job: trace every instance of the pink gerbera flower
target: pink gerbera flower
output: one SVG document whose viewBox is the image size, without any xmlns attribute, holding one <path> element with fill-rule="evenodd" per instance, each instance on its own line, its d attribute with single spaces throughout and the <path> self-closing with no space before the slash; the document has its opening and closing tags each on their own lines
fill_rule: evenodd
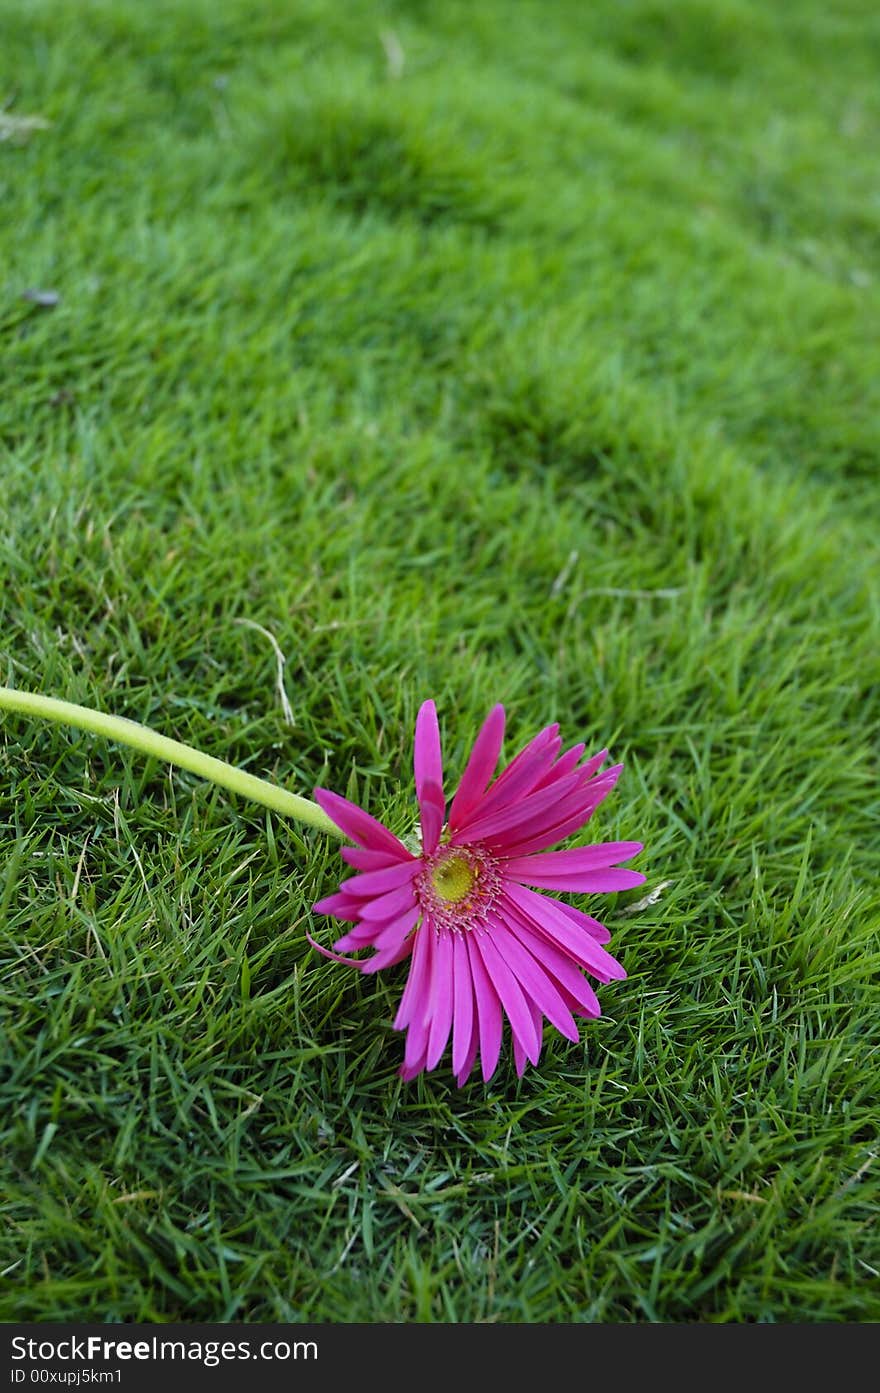
<svg viewBox="0 0 880 1393">
<path fill-rule="evenodd" d="M 583 972 L 604 983 L 627 974 L 602 945 L 611 937 L 605 927 L 586 913 L 553 897 L 558 892 L 608 893 L 643 884 L 643 874 L 617 867 L 643 849 L 638 842 L 613 842 L 554 852 L 545 851 L 582 827 L 619 778 L 622 764 L 600 772 L 607 750 L 581 763 L 583 743 L 563 753 L 556 723 L 541 731 L 493 781 L 506 723 L 503 706 L 494 707 L 480 731 L 447 816 L 438 723 L 434 701 L 426 701 L 417 713 L 414 764 L 421 828 L 421 851 L 415 855 L 384 825 L 341 796 L 316 788 L 318 804 L 358 847 L 342 849 L 342 856 L 357 872 L 313 910 L 354 924 L 329 952 L 310 940 L 321 952 L 370 974 L 410 957 L 409 975 L 393 1026 L 406 1032 L 403 1079 L 436 1066 L 452 1036 L 452 1068 L 460 1087 L 467 1079 L 479 1054 L 484 1081 L 492 1076 L 499 1060 L 504 1014 L 510 1023 L 517 1074 L 540 1056 L 544 1015 L 567 1039 L 578 1042 L 575 1016 L 598 1017 L 599 1003 Z M 338 958 L 340 952 L 375 949 L 370 959 Z"/>
</svg>

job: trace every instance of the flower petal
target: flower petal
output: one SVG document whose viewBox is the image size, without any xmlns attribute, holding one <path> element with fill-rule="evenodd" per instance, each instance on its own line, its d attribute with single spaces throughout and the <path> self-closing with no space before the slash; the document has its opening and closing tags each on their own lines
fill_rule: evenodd
<svg viewBox="0 0 880 1393">
<path fill-rule="evenodd" d="M 420 817 L 423 855 L 430 855 L 437 849 L 445 815 L 445 804 L 440 786 L 429 781 L 423 784 L 419 797 Z"/>
<path fill-rule="evenodd" d="M 411 909 L 416 902 L 412 883 L 408 882 L 373 899 L 359 901 L 360 909 L 360 917 L 364 920 L 388 920 Z"/>
<path fill-rule="evenodd" d="M 430 960 L 428 956 L 430 949 L 428 941 L 433 931 L 430 921 L 426 918 L 415 937 L 410 971 L 393 1025 L 396 1030 L 404 1029 L 415 1015 L 423 1013 L 429 985 L 426 975 Z"/>
<path fill-rule="evenodd" d="M 613 868 L 607 868 L 579 874 L 570 873 L 559 876 L 541 875 L 522 876 L 517 878 L 531 885 L 559 892 L 590 894 L 609 894 L 635 888 L 645 883 L 646 878 L 643 873 L 627 869 Z"/>
<path fill-rule="evenodd" d="M 412 855 L 402 843 L 379 821 L 343 797 L 327 790 L 316 788 L 314 792 L 316 800 L 321 808 L 340 828 L 352 840 L 371 850 L 395 852 L 400 860 L 412 860 Z"/>
<path fill-rule="evenodd" d="M 586 778 L 591 778 L 598 772 L 602 765 L 609 756 L 609 751 L 604 748 L 584 762 L 580 767 L 580 772 Z"/>
<path fill-rule="evenodd" d="M 577 995 L 571 992 L 559 980 L 559 989 L 566 1003 L 574 1016 L 589 1019 L 598 1019 L 601 1015 L 601 1010 L 598 998 L 583 975 L 579 974 L 581 978 L 580 989 L 581 995 L 586 994 L 587 1000 L 580 999 Z M 574 971 L 578 970 L 570 964 Z"/>
<path fill-rule="evenodd" d="M 485 794 L 476 803 L 467 817 L 460 821 L 459 830 L 470 832 L 472 825 L 477 821 L 481 822 L 492 814 L 513 806 L 526 796 L 551 767 L 561 744 L 557 734 L 558 727 L 552 726 L 542 730 L 526 748 L 505 768 Z"/>
<path fill-rule="evenodd" d="M 535 754 L 547 748 L 551 742 L 555 740 L 558 735 L 559 727 L 558 723 L 554 723 L 542 729 L 514 758 L 501 772 L 490 789 L 491 794 L 500 789 L 508 789 L 512 781 L 518 777 L 523 765 L 529 762 Z"/>
<path fill-rule="evenodd" d="M 429 1071 L 436 1066 L 447 1044 L 453 1023 L 453 934 L 449 931 L 441 931 L 434 946 L 433 975 L 429 1008 L 429 1033 L 426 1067 Z"/>
<path fill-rule="evenodd" d="M 464 822 L 481 798 L 496 767 L 503 740 L 505 725 L 505 711 L 503 705 L 498 704 L 491 710 L 476 739 L 450 809 L 448 821 L 450 829 L 456 828 Z"/>
<path fill-rule="evenodd" d="M 367 872 L 383 869 L 395 865 L 403 864 L 401 858 L 396 852 L 373 851 L 361 847 L 343 846 L 340 850 L 341 857 L 349 865 L 355 869 Z M 410 860 L 414 861 L 416 858 L 407 853 Z"/>
<path fill-rule="evenodd" d="M 515 1067 L 518 1077 L 522 1077 L 528 1058 L 519 1040 L 514 1037 L 513 1046 Z M 541 1012 L 529 1001 L 529 1008 L 532 1015 L 535 1027 L 538 1034 L 539 1043 L 536 1057 L 530 1062 L 537 1063 L 540 1053 L 542 1030 Z"/>
<path fill-rule="evenodd" d="M 577 873 L 616 865 L 636 855 L 643 850 L 643 845 L 636 842 L 610 842 L 594 844 L 583 847 L 507 860 L 504 865 L 505 873 L 515 874 L 532 870 L 544 872 L 557 876 L 570 871 Z"/>
<path fill-rule="evenodd" d="M 340 890 L 312 904 L 312 913 L 332 916 L 344 920 L 355 922 L 360 918 L 360 903 Z"/>
<path fill-rule="evenodd" d="M 551 978 L 544 970 L 539 960 L 529 952 L 505 923 L 502 927 L 502 931 L 495 934 L 493 941 L 499 952 L 517 979 L 525 994 L 559 1032 L 575 1043 L 579 1040 L 578 1030 L 569 1010 Z"/>
<path fill-rule="evenodd" d="M 397 915 L 389 922 L 382 925 L 369 925 L 377 929 L 372 944 L 378 949 L 386 949 L 403 940 L 417 924 L 421 914 L 421 906 L 415 905 L 409 910 Z"/>
<path fill-rule="evenodd" d="M 482 1074 L 484 1081 L 488 1082 L 497 1067 L 502 1038 L 502 1012 L 500 1002 L 473 939 L 473 933 L 466 933 L 465 938 L 471 970 L 474 993 Z"/>
<path fill-rule="evenodd" d="M 524 828 L 505 842 L 505 854 L 509 856 L 520 856 L 552 846 L 581 829 L 604 798 L 613 788 L 624 766 L 620 764 L 604 772 L 552 809 L 553 822 L 548 819 L 536 827 Z"/>
<path fill-rule="evenodd" d="M 561 900 L 556 900 L 557 907 L 579 927 L 585 929 L 598 943 L 604 944 L 610 941 L 611 934 L 607 927 L 594 918 L 583 911 Z"/>
<path fill-rule="evenodd" d="M 414 744 L 414 769 L 416 794 L 420 804 L 425 786 L 429 783 L 436 785 L 442 794 L 443 771 L 439 727 L 435 703 L 430 699 L 423 703 L 419 710 L 416 721 Z"/>
<path fill-rule="evenodd" d="M 640 873 L 628 870 L 612 870 L 617 863 L 636 855 L 643 849 L 642 844 L 633 841 L 601 844 L 570 850 L 508 859 L 503 863 L 504 875 L 529 885 L 565 891 L 585 893 L 607 893 L 643 884 L 645 877 Z"/>
<path fill-rule="evenodd" d="M 434 973 L 434 954 L 437 936 L 433 930 L 423 931 L 418 938 L 423 941 L 424 981 L 419 1000 L 413 1011 L 407 1030 L 405 1046 L 404 1066 L 410 1070 L 418 1064 L 419 1069 L 423 1068 L 427 1052 L 429 1036 L 429 1027 L 427 1019 L 427 1006 L 429 1002 Z"/>
<path fill-rule="evenodd" d="M 360 965 L 362 973 L 367 974 L 374 973 L 394 965 L 409 956 L 412 951 L 412 939 L 405 938 L 398 946 L 391 945 L 377 952 L 374 957 L 363 961 Z"/>
<path fill-rule="evenodd" d="M 627 975 L 621 965 L 588 934 L 580 933 L 553 899 L 536 893 L 509 881 L 505 887 L 505 901 L 513 904 L 540 933 L 562 948 L 600 981 L 621 980 Z"/>
<path fill-rule="evenodd" d="M 528 1006 L 531 1013 L 537 1036 L 538 1045 L 533 1063 L 537 1065 L 540 1055 L 543 1042 L 543 1022 L 541 1012 L 534 1002 L 527 999 Z"/>
<path fill-rule="evenodd" d="M 553 977 L 566 1005 L 573 1011 L 577 1008 L 579 1014 L 597 1018 L 601 1013 L 599 1003 L 595 991 L 587 980 L 581 967 L 566 953 L 546 940 L 524 920 L 520 921 L 511 917 L 510 927 L 512 932 L 525 948 L 540 961 L 545 971 Z"/>
<path fill-rule="evenodd" d="M 578 774 L 571 774 L 557 786 L 552 786 L 534 794 L 528 795 L 510 805 L 504 805 L 485 817 L 481 816 L 454 834 L 450 840 L 453 845 L 474 841 L 483 841 L 500 844 L 521 831 L 534 825 L 535 820 L 544 816 L 559 803 L 560 799 L 575 791 L 579 782 Z"/>
<path fill-rule="evenodd" d="M 471 1039 L 464 1058 L 461 1069 L 455 1075 L 457 1087 L 461 1088 L 470 1076 L 479 1050 L 479 1028 L 476 1016 L 472 1018 L 471 1033 Z"/>
<path fill-rule="evenodd" d="M 342 881 L 339 888 L 340 892 L 346 894 L 355 899 L 372 898 L 411 882 L 421 868 L 418 861 L 414 860 L 407 863 L 396 862 L 389 867 L 360 874 Z"/>
<path fill-rule="evenodd" d="M 581 743 L 571 748 L 554 763 L 552 767 L 536 784 L 533 790 L 536 792 L 563 777 L 574 770 L 585 749 L 585 745 Z"/>
<path fill-rule="evenodd" d="M 411 1082 L 424 1068 L 424 1053 L 421 1058 L 413 1066 L 408 1067 L 404 1064 L 399 1068 L 398 1073 L 399 1077 L 405 1082 Z"/>
<path fill-rule="evenodd" d="M 320 954 L 324 957 L 333 961 L 358 968 L 362 967 L 361 961 L 340 955 L 336 952 L 326 948 L 319 943 L 306 931 L 305 936 L 310 945 Z"/>
<path fill-rule="evenodd" d="M 477 931 L 472 936 L 490 979 L 510 1022 L 514 1038 L 518 1039 L 528 1059 L 535 1063 L 540 1049 L 540 1034 L 537 1030 L 525 997 L 518 981 L 494 943 L 494 935 L 498 930 L 496 924 L 490 922 L 490 927 L 485 931 Z"/>
<path fill-rule="evenodd" d="M 336 953 L 354 951 L 373 946 L 375 937 L 373 930 L 375 926 L 370 924 L 366 925 L 358 924 L 350 931 L 335 941 L 332 946 Z"/>
<path fill-rule="evenodd" d="M 414 1023 L 409 1027 L 405 1043 L 404 1063 L 401 1069 L 401 1077 L 409 1081 L 424 1070 L 427 1056 L 427 1044 L 428 1032 L 426 1027 L 421 1024 Z"/>
<path fill-rule="evenodd" d="M 474 1022 L 474 994 L 468 953 L 463 934 L 455 932 L 452 936 L 453 944 L 453 967 L 454 1003 L 452 1066 L 454 1074 L 459 1075 L 463 1068 L 471 1042 Z"/>
</svg>

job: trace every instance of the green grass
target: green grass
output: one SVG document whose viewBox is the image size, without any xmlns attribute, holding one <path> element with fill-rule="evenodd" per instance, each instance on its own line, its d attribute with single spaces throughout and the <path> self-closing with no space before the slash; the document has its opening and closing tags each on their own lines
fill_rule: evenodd
<svg viewBox="0 0 880 1393">
<path fill-rule="evenodd" d="M 404 971 L 371 980 L 318 958 L 305 944 L 310 905 L 341 873 L 337 847 L 190 778 L 73 731 L 0 721 L 0 1317 L 7 1320 L 859 1321 L 880 1319 L 878 1193 L 878 483 L 880 206 L 876 178 L 880 20 L 869 1 L 773 0 L 389 4 L 0 0 L 0 104 L 52 123 L 0 141 L 0 480 L 0 681 L 129 715 L 308 795 L 317 781 L 357 798 L 401 830 L 412 825 L 411 726 L 421 699 L 436 697 L 452 772 L 492 703 L 508 706 L 508 755 L 548 721 L 626 761 L 624 778 L 596 820 L 596 837 L 639 838 L 654 903 L 637 909 L 642 891 L 594 902 L 630 977 L 600 991 L 605 1015 L 574 1046 L 547 1031 L 541 1063 L 517 1082 L 508 1051 L 492 1084 L 454 1087 L 447 1067 L 402 1086 L 402 1039 L 390 1027 Z M 294 724 L 284 721 L 271 642 L 242 619 L 270 630 L 282 650 Z M 58 292 L 54 309 L 21 298 L 30 287 Z"/>
</svg>

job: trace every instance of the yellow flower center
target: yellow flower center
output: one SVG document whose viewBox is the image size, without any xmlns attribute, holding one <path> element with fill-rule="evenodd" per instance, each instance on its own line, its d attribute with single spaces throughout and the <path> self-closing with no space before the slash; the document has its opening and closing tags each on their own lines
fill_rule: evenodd
<svg viewBox="0 0 880 1393">
<path fill-rule="evenodd" d="M 475 877 L 473 869 L 466 859 L 455 856 L 443 861 L 431 869 L 431 880 L 436 891 L 443 900 L 453 903 L 460 901 L 468 895 L 474 885 Z"/>
</svg>

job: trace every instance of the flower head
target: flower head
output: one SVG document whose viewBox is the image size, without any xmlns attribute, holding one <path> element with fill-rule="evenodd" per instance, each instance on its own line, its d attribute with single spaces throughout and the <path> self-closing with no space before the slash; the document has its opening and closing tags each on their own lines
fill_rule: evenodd
<svg viewBox="0 0 880 1393">
<path fill-rule="evenodd" d="M 618 779 L 622 764 L 601 771 L 607 750 L 582 761 L 583 743 L 562 753 L 557 724 L 542 730 L 492 782 L 504 735 L 504 707 L 494 707 L 480 731 L 447 814 L 437 713 L 433 701 L 426 701 L 417 714 L 414 763 L 421 832 L 421 852 L 413 853 L 380 822 L 338 794 L 316 788 L 317 803 L 357 846 L 341 850 L 344 860 L 358 872 L 313 909 L 354 925 L 329 951 L 312 942 L 321 952 L 369 974 L 410 958 L 409 974 L 394 1024 L 406 1033 L 403 1079 L 436 1066 L 452 1036 L 452 1068 L 460 1087 L 468 1078 L 479 1055 L 484 1080 L 491 1078 L 499 1060 L 504 1015 L 510 1023 L 517 1074 L 539 1058 L 544 1016 L 569 1040 L 579 1040 L 575 1016 L 598 1017 L 600 1005 L 584 971 L 603 984 L 627 974 L 603 946 L 610 936 L 605 927 L 583 911 L 555 898 L 557 892 L 606 893 L 638 886 L 646 877 L 618 866 L 643 849 L 638 842 L 613 842 L 560 851 L 545 851 L 581 828 Z M 374 949 L 369 959 L 339 958 L 339 953 Z"/>
</svg>

